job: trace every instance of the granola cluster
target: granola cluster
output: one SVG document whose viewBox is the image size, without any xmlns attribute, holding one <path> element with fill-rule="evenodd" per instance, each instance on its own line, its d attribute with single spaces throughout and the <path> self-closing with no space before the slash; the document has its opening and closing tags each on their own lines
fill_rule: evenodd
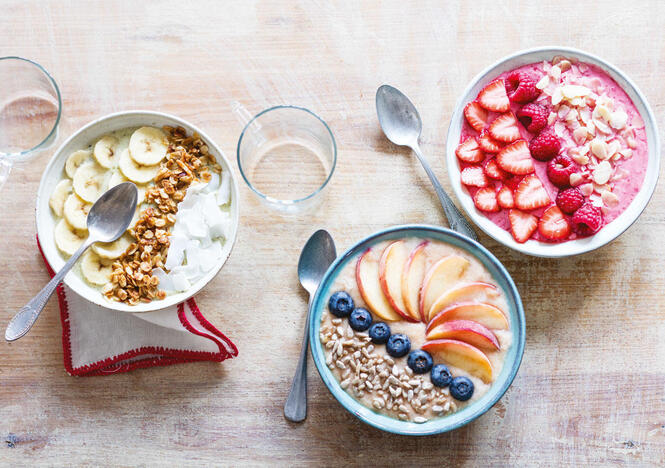
<svg viewBox="0 0 665 468">
<path fill-rule="evenodd" d="M 157 299 L 163 299 L 166 295 L 165 291 L 159 289 L 159 279 L 152 274 L 153 268 L 164 268 L 169 245 L 169 233 L 176 220 L 177 204 L 184 199 L 188 187 L 195 181 L 209 182 L 211 177 L 210 171 L 221 172 L 221 167 L 198 134 L 187 136 L 184 128 L 164 126 L 164 130 L 169 136 L 169 146 L 166 157 L 153 181 L 154 185 L 146 191 L 146 199 L 151 205 L 140 213 L 138 220 L 129 232 L 136 239 L 119 258 L 113 262 L 110 282 L 105 285 L 102 291 L 107 298 L 132 305 Z"/>
</svg>

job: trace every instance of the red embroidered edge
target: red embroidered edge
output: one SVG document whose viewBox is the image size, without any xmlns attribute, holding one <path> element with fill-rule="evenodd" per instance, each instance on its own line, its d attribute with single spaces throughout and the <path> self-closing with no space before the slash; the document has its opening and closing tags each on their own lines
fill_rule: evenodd
<svg viewBox="0 0 665 468">
<path fill-rule="evenodd" d="M 194 328 L 185 316 L 183 303 L 178 305 L 178 315 L 181 322 L 188 331 L 208 339 L 216 343 L 219 349 L 219 353 L 212 352 L 171 349 L 160 347 L 143 347 L 131 350 L 120 355 L 77 368 L 73 367 L 71 352 L 71 344 L 70 337 L 71 333 L 68 314 L 68 305 L 63 285 L 61 284 L 57 287 L 57 291 L 62 329 L 63 359 L 66 372 L 73 376 L 96 376 L 127 372 L 136 369 L 202 361 L 222 362 L 226 359 L 235 357 L 238 353 L 237 347 L 202 315 L 194 299 L 190 298 L 187 302 L 196 318 L 200 321 L 201 325 L 216 336 L 211 336 L 200 332 Z M 38 237 L 37 246 L 50 276 L 54 277 L 54 272 L 44 256 Z M 146 354 L 160 354 L 161 356 L 151 356 L 128 363 L 119 362 Z M 216 337 L 224 341 L 235 352 L 229 353 L 224 346 Z"/>
</svg>

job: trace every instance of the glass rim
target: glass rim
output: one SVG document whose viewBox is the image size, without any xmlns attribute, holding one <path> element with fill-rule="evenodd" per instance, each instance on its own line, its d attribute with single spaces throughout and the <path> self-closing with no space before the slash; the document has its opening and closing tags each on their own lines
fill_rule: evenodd
<svg viewBox="0 0 665 468">
<path fill-rule="evenodd" d="M 48 142 L 57 130 L 61 118 L 62 108 L 62 102 L 60 90 L 56 82 L 49 72 L 40 64 L 32 60 L 18 56 L 4 56 L 0 58 L 0 62 L 7 60 L 17 60 L 29 63 L 35 66 L 46 76 L 56 92 L 58 108 L 57 112 L 57 116 L 52 128 L 46 137 L 36 145 L 30 148 L 18 152 L 6 153 L 0 151 L 0 157 L 8 158 L 24 156 L 28 155 L 44 147 L 45 143 Z"/>
<path fill-rule="evenodd" d="M 327 123 L 317 114 L 306 108 L 298 106 L 286 105 L 278 105 L 263 110 L 257 114 L 246 124 L 241 133 L 237 144 L 236 153 L 236 157 L 240 173 L 243 179 L 249 188 L 262 199 L 268 202 L 285 206 L 291 206 L 309 200 L 321 192 L 327 185 L 332 177 L 336 167 L 337 157 L 337 147 L 334 135 Z M 331 167 L 325 180 L 318 188 L 306 196 L 301 198 L 293 199 L 280 199 L 269 196 L 258 190 L 249 180 L 243 168 L 240 156 L 240 148 L 245 134 L 256 119 L 269 112 L 281 109 L 293 109 L 303 111 L 313 116 L 323 124 L 331 139 L 333 146 L 333 158 Z"/>
</svg>

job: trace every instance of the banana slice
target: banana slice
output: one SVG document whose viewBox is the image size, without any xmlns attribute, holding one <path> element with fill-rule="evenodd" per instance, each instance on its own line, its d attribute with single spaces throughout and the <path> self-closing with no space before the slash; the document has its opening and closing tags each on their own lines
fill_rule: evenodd
<svg viewBox="0 0 665 468">
<path fill-rule="evenodd" d="M 160 167 L 158 164 L 149 166 L 141 165 L 135 162 L 130 155 L 127 149 L 120 154 L 119 165 L 123 175 L 131 181 L 136 183 L 143 184 L 147 183 L 153 180 L 157 173 Z"/>
<path fill-rule="evenodd" d="M 105 259 L 115 259 L 121 256 L 125 252 L 132 242 L 131 238 L 127 235 L 124 235 L 112 243 L 97 243 L 92 246 L 92 249 L 101 257 Z"/>
<path fill-rule="evenodd" d="M 118 143 L 118 139 L 110 135 L 107 135 L 103 137 L 95 144 L 93 153 L 96 160 L 102 167 L 110 169 L 117 166 L 118 156 L 116 149 Z"/>
<path fill-rule="evenodd" d="M 68 256 L 71 256 L 81 245 L 88 235 L 86 234 L 76 232 L 72 226 L 64 219 L 61 219 L 56 226 L 54 232 L 54 238 L 57 248 Z"/>
<path fill-rule="evenodd" d="M 64 217 L 73 228 L 79 230 L 87 230 L 87 216 L 92 206 L 92 205 L 81 200 L 76 194 L 73 193 L 65 200 L 63 210 Z"/>
<path fill-rule="evenodd" d="M 166 155 L 169 143 L 166 135 L 160 129 L 153 127 L 142 127 L 135 131 L 132 135 L 129 142 L 129 151 L 130 155 L 135 162 L 139 164 L 148 166 L 158 164 Z"/>
<path fill-rule="evenodd" d="M 59 217 L 63 217 L 63 212 L 65 201 L 72 190 L 72 184 L 71 180 L 67 179 L 62 179 L 56 186 L 49 200 L 49 204 L 55 215 Z"/>
<path fill-rule="evenodd" d="M 83 256 L 80 263 L 81 272 L 86 280 L 92 284 L 97 285 L 104 285 L 110 281 L 112 270 L 111 265 L 105 265 L 101 257 L 92 250 L 88 250 Z"/>
<path fill-rule="evenodd" d="M 91 152 L 87 150 L 79 150 L 74 152 L 70 155 L 66 161 L 65 166 L 65 171 L 68 177 L 73 179 L 75 173 L 80 166 L 86 162 L 87 162 L 91 155 Z"/>
<path fill-rule="evenodd" d="M 118 185 L 121 183 L 130 181 L 119 171 L 114 171 L 109 178 L 107 190 Z M 141 204 L 145 199 L 146 187 L 137 184 L 138 197 L 137 198 L 137 206 Z"/>
<path fill-rule="evenodd" d="M 73 178 L 73 188 L 75 193 L 83 200 L 87 202 L 94 203 L 103 192 L 105 177 L 105 170 L 94 162 L 93 163 L 85 164 L 79 167 L 76 171 Z"/>
</svg>

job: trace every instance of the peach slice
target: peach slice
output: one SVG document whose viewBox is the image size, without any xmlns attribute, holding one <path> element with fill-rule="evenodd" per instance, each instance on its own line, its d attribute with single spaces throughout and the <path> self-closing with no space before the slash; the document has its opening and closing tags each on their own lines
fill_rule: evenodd
<svg viewBox="0 0 665 468">
<path fill-rule="evenodd" d="M 438 339 L 440 340 L 429 341 L 423 344 L 421 349 L 430 353 L 434 358 L 435 362 L 439 361 L 443 361 L 451 365 L 467 371 L 471 374 L 477 376 L 486 383 L 492 382 L 493 378 L 493 371 L 491 363 L 485 354 L 480 350 L 474 346 L 461 341 L 450 339 Z"/>
<path fill-rule="evenodd" d="M 369 258 L 368 254 L 373 250 L 367 249 L 360 257 L 356 264 L 356 279 L 360 294 L 370 310 L 385 321 L 398 321 L 401 317 L 393 309 L 382 291 L 379 279 L 379 264 L 376 260 Z"/>
<path fill-rule="evenodd" d="M 496 351 L 500 349 L 500 345 L 497 338 L 491 330 L 477 322 L 466 320 L 454 320 L 440 324 L 427 333 L 426 339 L 429 341 L 437 339 L 452 339 L 462 341 L 482 349 L 486 349 L 492 351 Z"/>
<path fill-rule="evenodd" d="M 446 291 L 452 288 L 455 283 L 460 279 L 470 262 L 463 257 L 455 255 L 451 255 L 441 259 L 431 266 L 424 278 L 420 296 L 420 301 L 419 308 L 422 322 L 427 322 L 429 318 L 427 314 L 435 300 L 439 297 Z"/>
<path fill-rule="evenodd" d="M 379 279 L 383 293 L 394 310 L 396 312 L 406 320 L 412 322 L 416 321 L 406 311 L 406 307 L 403 301 L 401 290 L 401 286 L 402 274 L 407 257 L 407 252 L 404 246 L 404 241 L 395 241 L 388 245 L 384 250 L 379 261 Z"/>
<path fill-rule="evenodd" d="M 473 300 L 480 300 L 489 296 L 493 296 L 498 294 L 497 288 L 492 284 L 481 282 L 470 282 L 449 290 L 445 292 L 435 300 L 429 309 L 426 317 L 429 321 L 437 314 L 444 309 L 458 302 Z"/>
<path fill-rule="evenodd" d="M 404 265 L 401 287 L 402 293 L 402 298 L 407 312 L 411 317 L 417 321 L 421 320 L 419 309 L 419 297 L 422 283 L 425 275 L 426 265 L 426 259 L 425 248 L 430 241 L 423 241 L 412 250 Z"/>
<path fill-rule="evenodd" d="M 509 323 L 501 309 L 493 305 L 485 303 L 471 301 L 471 302 L 458 303 L 446 308 L 440 312 L 429 322 L 426 332 L 428 333 L 435 327 L 445 322 L 455 320 L 471 320 L 479 323 L 490 329 L 509 329 Z"/>
</svg>

